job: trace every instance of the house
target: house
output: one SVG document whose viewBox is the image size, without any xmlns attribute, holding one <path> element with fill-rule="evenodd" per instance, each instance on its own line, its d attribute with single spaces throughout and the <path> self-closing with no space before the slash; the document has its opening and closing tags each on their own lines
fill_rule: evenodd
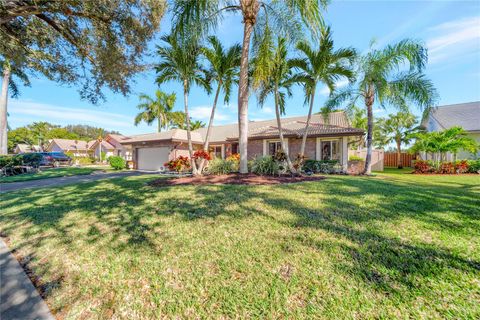
<svg viewBox="0 0 480 320">
<path fill-rule="evenodd" d="M 61 152 L 70 153 L 77 157 L 91 157 L 100 158 L 101 153 L 105 153 L 106 157 L 117 155 L 121 156 L 128 160 L 131 158 L 131 153 L 127 147 L 122 145 L 120 142 L 128 138 L 119 134 L 108 134 L 102 141 L 96 140 L 87 141 L 66 139 L 52 139 L 46 149 L 47 152 Z"/>
<path fill-rule="evenodd" d="M 14 150 L 14 153 L 17 154 L 26 153 L 37 152 L 41 152 L 43 151 L 41 146 L 37 145 L 21 144 L 17 144 Z"/>
<path fill-rule="evenodd" d="M 324 160 L 337 159 L 345 169 L 348 159 L 348 142 L 364 134 L 363 130 L 351 127 L 345 113 L 340 111 L 329 114 L 327 121 L 319 114 L 312 115 L 305 151 L 306 156 L 310 159 Z M 132 159 L 137 169 L 144 170 L 164 170 L 164 163 L 181 155 L 188 156 L 187 131 L 180 129 L 174 129 L 165 132 L 137 135 L 122 140 L 121 144 L 132 150 Z M 249 121 L 248 142 L 248 156 L 250 160 L 258 156 L 272 155 L 281 147 L 279 139 L 276 119 L 262 121 Z M 212 156 L 224 158 L 233 153 L 238 153 L 238 124 L 212 126 L 209 150 Z M 282 126 L 287 145 L 287 153 L 293 158 L 300 152 L 302 137 L 306 122 L 306 116 L 282 118 Z M 205 138 L 207 128 L 203 128 L 190 132 L 194 149 L 201 149 Z"/>
<path fill-rule="evenodd" d="M 87 141 L 78 140 L 64 139 L 60 139 L 54 138 L 56 139 L 51 139 L 48 145 L 45 150 L 47 152 L 61 152 L 70 153 L 77 157 L 85 157 L 92 156 L 92 151 L 90 148 L 95 141 L 85 142 Z"/>
<path fill-rule="evenodd" d="M 422 120 L 422 125 L 428 132 L 441 131 L 456 126 L 460 126 L 467 131 L 468 136 L 480 143 L 480 101 L 442 106 L 440 106 L 431 110 L 427 116 Z M 476 156 L 470 153 L 462 150 L 457 155 L 457 159 L 472 159 L 476 157 L 480 157 L 480 151 Z M 447 154 L 447 161 L 452 161 L 454 156 L 451 154 Z M 422 158 L 426 157 L 424 154 Z"/>
</svg>

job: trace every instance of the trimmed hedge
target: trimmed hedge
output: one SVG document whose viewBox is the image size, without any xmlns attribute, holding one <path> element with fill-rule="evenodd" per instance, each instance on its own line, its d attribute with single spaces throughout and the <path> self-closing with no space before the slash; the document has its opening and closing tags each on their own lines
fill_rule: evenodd
<svg viewBox="0 0 480 320">
<path fill-rule="evenodd" d="M 337 166 L 339 165 L 339 161 L 337 160 L 314 160 L 308 159 L 310 160 L 306 160 L 303 166 L 303 171 L 305 172 L 318 173 L 334 173 L 338 170 Z"/>
</svg>

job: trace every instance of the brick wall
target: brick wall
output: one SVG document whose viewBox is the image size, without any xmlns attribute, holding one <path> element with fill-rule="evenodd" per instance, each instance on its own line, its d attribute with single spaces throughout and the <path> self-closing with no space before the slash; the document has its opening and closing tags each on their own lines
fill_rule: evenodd
<svg viewBox="0 0 480 320">
<path fill-rule="evenodd" d="M 294 159 L 300 152 L 301 147 L 302 139 L 295 139 L 289 138 L 288 142 L 289 154 L 292 159 Z M 308 159 L 311 159 L 315 160 L 316 158 L 316 138 L 307 138 L 305 148 L 305 155 L 306 155 Z"/>
<path fill-rule="evenodd" d="M 248 150 L 248 159 L 253 159 L 257 157 L 258 156 L 263 156 L 263 140 L 252 140 L 248 141 L 247 152 Z"/>
</svg>

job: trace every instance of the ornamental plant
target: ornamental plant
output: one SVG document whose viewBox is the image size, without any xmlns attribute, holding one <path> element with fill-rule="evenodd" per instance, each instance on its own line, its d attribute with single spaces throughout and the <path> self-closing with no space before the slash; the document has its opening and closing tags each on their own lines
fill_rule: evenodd
<svg viewBox="0 0 480 320">
<path fill-rule="evenodd" d="M 112 156 L 108 158 L 108 161 L 111 167 L 116 170 L 120 170 L 125 168 L 126 167 L 126 163 L 124 159 L 122 157 L 118 156 Z"/>
<path fill-rule="evenodd" d="M 193 159 L 197 160 L 198 159 L 204 159 L 210 161 L 211 159 L 211 158 L 210 154 L 206 151 L 202 149 L 195 151 L 194 156 L 193 154 Z"/>
<path fill-rule="evenodd" d="M 465 173 L 469 171 L 469 164 L 467 160 L 462 160 L 460 161 L 456 161 L 455 164 L 455 172 L 458 173 Z"/>
<path fill-rule="evenodd" d="M 438 173 L 447 174 L 451 174 L 455 172 L 455 167 L 453 163 L 451 162 L 442 162 L 439 167 L 438 172 Z"/>
<path fill-rule="evenodd" d="M 431 164 L 431 162 L 423 160 L 418 160 L 414 162 L 414 172 L 417 173 L 428 173 L 433 171 L 433 167 Z"/>
<path fill-rule="evenodd" d="M 169 170 L 172 171 L 180 172 L 188 170 L 191 168 L 190 162 L 188 157 L 184 156 L 180 156 L 163 164 L 165 165 L 164 166 L 168 167 Z"/>
</svg>

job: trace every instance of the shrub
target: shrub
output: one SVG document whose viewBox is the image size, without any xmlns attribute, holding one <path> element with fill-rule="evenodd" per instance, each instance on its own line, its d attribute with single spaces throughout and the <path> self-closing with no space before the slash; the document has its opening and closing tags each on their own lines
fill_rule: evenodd
<svg viewBox="0 0 480 320">
<path fill-rule="evenodd" d="M 15 156 L 16 157 L 20 157 L 22 163 L 27 166 L 38 167 L 43 159 L 43 155 L 38 153 L 26 153 L 24 154 L 23 154 Z"/>
<path fill-rule="evenodd" d="M 120 170 L 125 168 L 126 166 L 126 162 L 122 157 L 118 156 L 110 156 L 108 159 L 108 161 L 111 167 L 116 170 Z"/>
<path fill-rule="evenodd" d="M 292 164 L 294 169 L 297 171 L 301 171 L 304 165 L 306 160 L 306 156 L 299 154 L 298 153 Z"/>
<path fill-rule="evenodd" d="M 208 173 L 214 175 L 227 174 L 231 173 L 236 170 L 235 169 L 235 164 L 233 161 L 226 159 L 225 160 L 218 158 L 216 158 L 209 162 L 208 167 Z"/>
<path fill-rule="evenodd" d="M 180 156 L 177 158 L 169 161 L 163 164 L 167 167 L 171 171 L 181 172 L 189 170 L 191 166 L 190 162 L 188 157 Z"/>
<path fill-rule="evenodd" d="M 456 174 L 457 173 L 465 173 L 469 171 L 469 164 L 467 160 L 459 160 L 461 161 L 456 161 L 454 165 Z"/>
<path fill-rule="evenodd" d="M 417 160 L 415 161 L 414 162 L 414 172 L 417 173 L 428 173 L 433 171 L 434 169 L 430 161 L 421 160 Z"/>
<path fill-rule="evenodd" d="M 451 162 L 442 162 L 439 167 L 438 169 L 438 173 L 447 174 L 451 174 L 455 172 L 455 167 L 453 163 Z"/>
<path fill-rule="evenodd" d="M 476 159 L 478 160 L 470 160 L 468 161 L 469 169 L 468 167 L 468 172 L 473 173 L 480 173 L 480 159 Z"/>
<path fill-rule="evenodd" d="M 352 156 L 349 156 L 349 161 L 365 161 L 362 157 L 354 155 L 350 155 Z"/>
<path fill-rule="evenodd" d="M 251 172 L 259 175 L 276 175 L 278 174 L 280 169 L 279 165 L 274 159 L 272 156 L 265 156 L 261 157 L 258 157 L 252 161 Z"/>
<path fill-rule="evenodd" d="M 198 159 L 212 160 L 211 159 L 211 157 L 209 153 L 202 149 L 195 151 L 194 156 L 193 154 L 193 159 L 197 160 Z"/>
<path fill-rule="evenodd" d="M 227 161 L 231 161 L 233 165 L 233 172 L 239 171 L 240 155 L 241 154 L 235 153 L 230 155 L 226 158 Z"/>
<path fill-rule="evenodd" d="M 314 160 L 308 159 L 310 160 L 306 160 L 303 169 L 305 172 L 320 173 L 335 173 L 342 170 L 338 170 L 338 164 L 339 166 L 338 160 Z"/>
<path fill-rule="evenodd" d="M 4 167 L 12 165 L 14 161 L 14 157 L 9 155 L 3 155 L 5 156 L 0 156 L 0 169 L 4 168 Z"/>
</svg>

